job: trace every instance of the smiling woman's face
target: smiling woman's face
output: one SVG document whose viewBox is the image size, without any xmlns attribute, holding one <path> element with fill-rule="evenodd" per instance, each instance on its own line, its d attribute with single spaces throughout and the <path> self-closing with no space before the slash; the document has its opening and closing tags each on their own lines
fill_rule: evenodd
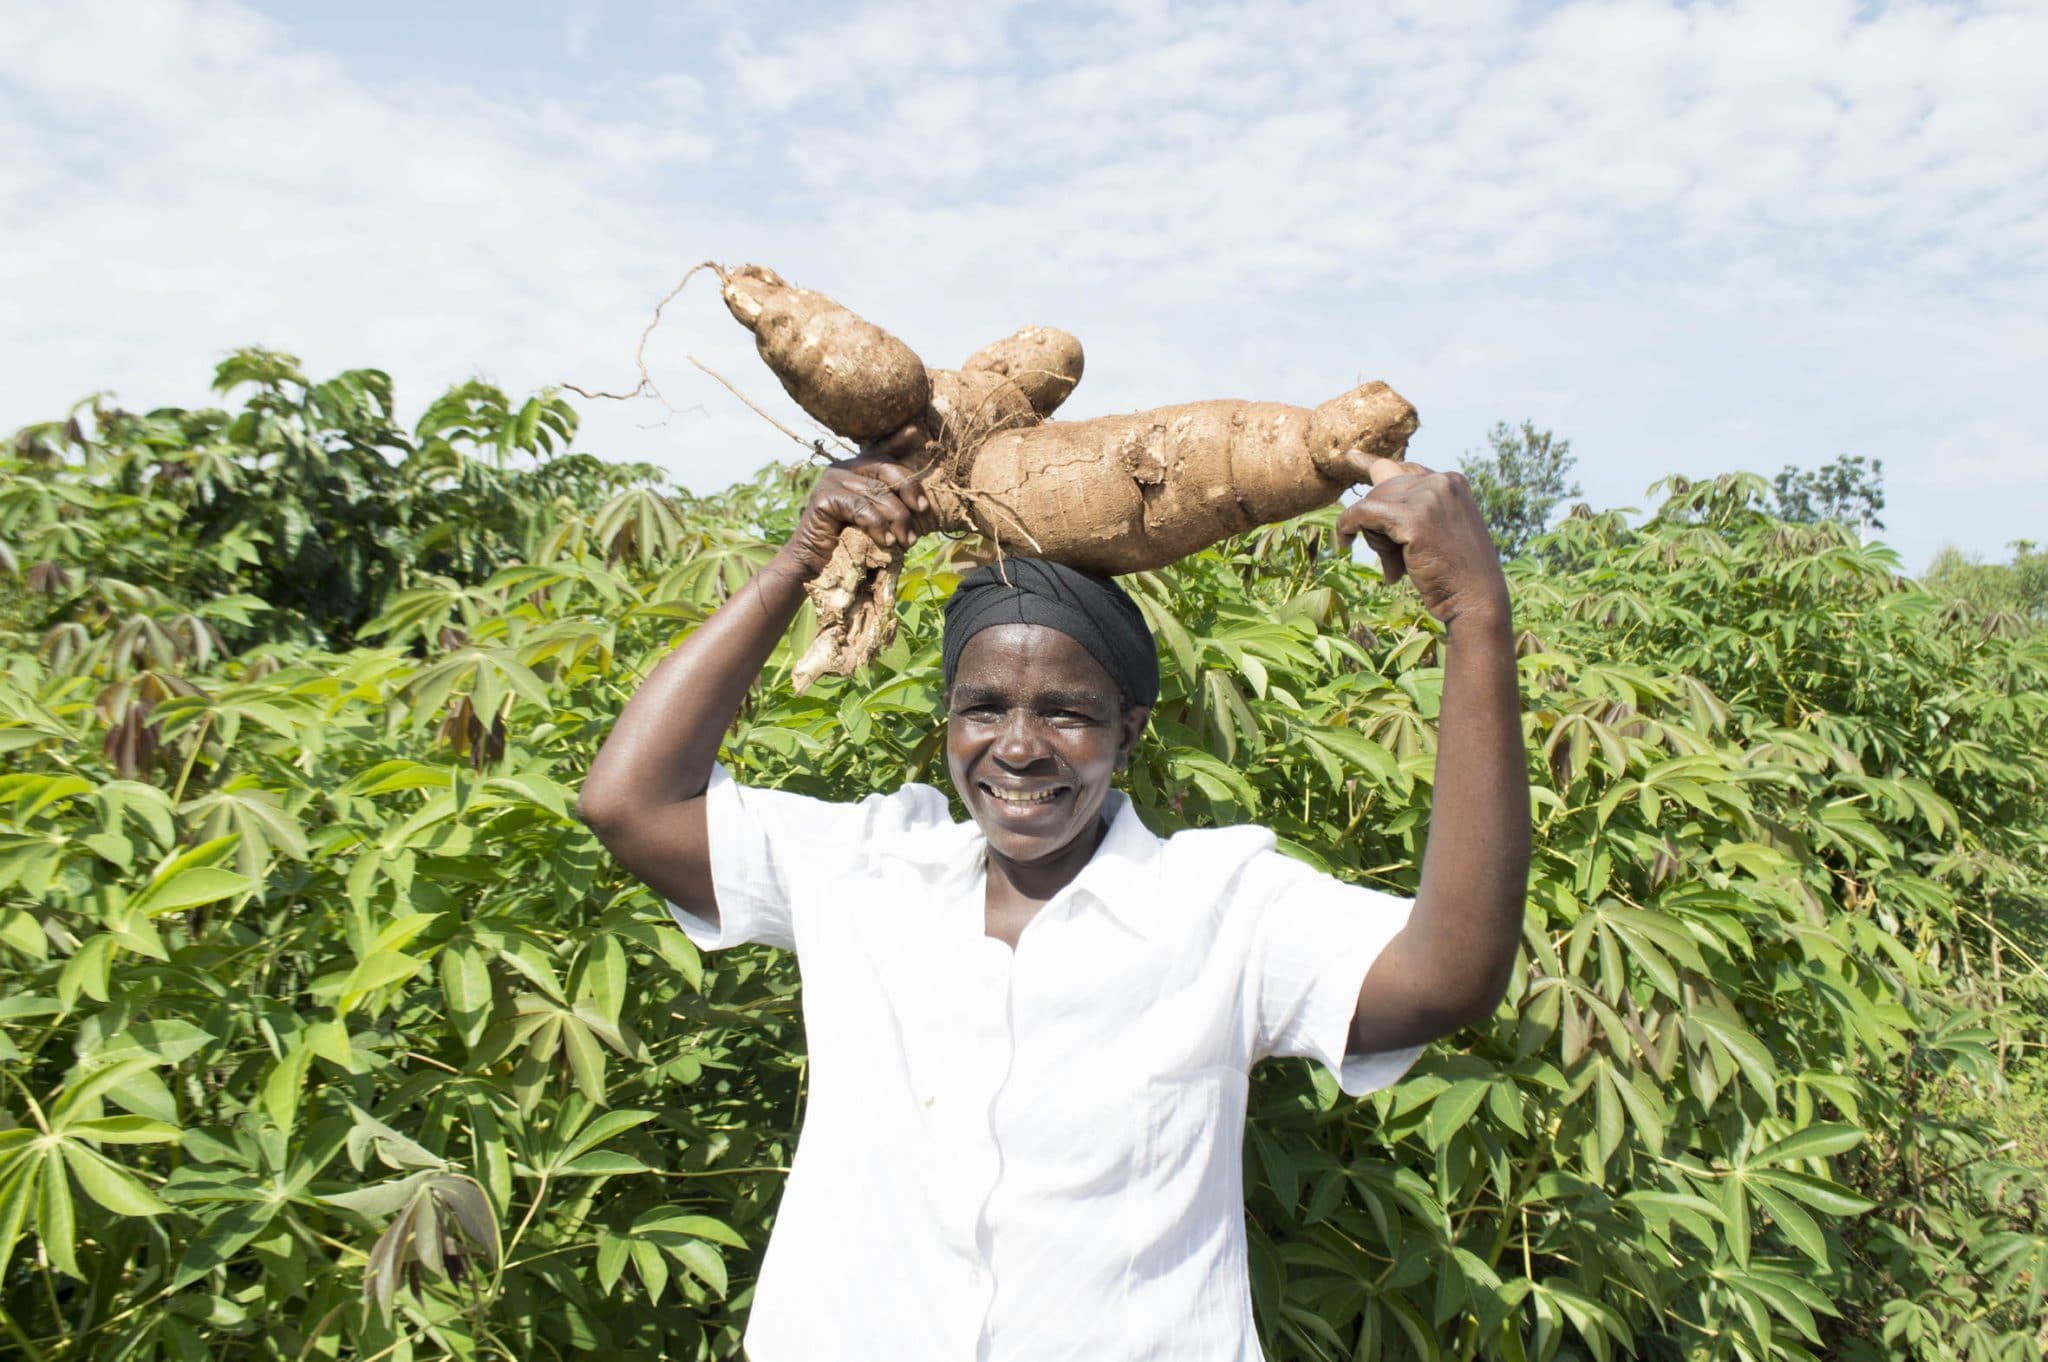
<svg viewBox="0 0 2048 1362">
<path fill-rule="evenodd" d="M 948 699 L 947 755 L 952 782 L 995 853 L 1018 865 L 1032 865 L 1055 857 L 1096 826 L 1114 774 L 1135 746 L 1146 717 L 1145 709 L 1124 710 L 1115 681 L 1076 640 L 1057 630 L 1029 623 L 993 626 L 971 637 L 962 653 Z"/>
</svg>

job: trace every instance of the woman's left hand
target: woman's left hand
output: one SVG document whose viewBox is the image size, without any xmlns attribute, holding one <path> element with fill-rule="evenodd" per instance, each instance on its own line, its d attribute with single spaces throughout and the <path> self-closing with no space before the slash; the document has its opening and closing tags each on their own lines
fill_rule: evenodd
<svg viewBox="0 0 2048 1362">
<path fill-rule="evenodd" d="M 1411 578 L 1431 614 L 1448 625 L 1461 618 L 1493 618 L 1505 625 L 1509 615 L 1508 591 L 1495 546 L 1464 476 L 1456 472 L 1436 472 L 1421 465 L 1354 453 L 1350 458 L 1372 488 L 1363 499 L 1344 510 L 1338 521 L 1339 547 L 1346 553 L 1360 534 L 1379 557 L 1387 581 Z"/>
</svg>

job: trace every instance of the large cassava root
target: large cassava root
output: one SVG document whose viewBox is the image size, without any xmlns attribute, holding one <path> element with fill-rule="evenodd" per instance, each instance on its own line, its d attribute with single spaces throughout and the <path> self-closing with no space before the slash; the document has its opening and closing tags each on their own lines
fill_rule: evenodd
<svg viewBox="0 0 2048 1362">
<path fill-rule="evenodd" d="M 863 442 L 877 439 L 924 415 L 928 392 L 924 366 L 907 345 L 827 297 L 788 285 L 774 271 L 748 265 L 722 271 L 722 294 L 731 313 L 754 333 L 759 353 L 802 407 L 834 433 Z"/>
<path fill-rule="evenodd" d="M 1109 575 L 1164 567 L 1230 535 L 1328 505 L 1363 476 L 1353 453 L 1397 459 L 1419 423 L 1413 408 L 1384 383 L 1369 382 L 1312 410 L 1280 403 L 1215 400 L 1075 422 L 1046 422 L 1079 380 L 1084 363 L 1079 340 L 1056 328 L 1028 327 L 975 353 L 957 370 L 927 370 L 905 344 L 822 295 L 794 287 L 759 266 L 723 270 L 726 306 L 756 334 L 758 350 L 793 398 L 826 428 L 851 439 L 873 441 L 915 420 L 928 432 L 927 448 L 911 464 L 931 505 L 915 522 L 919 532 L 978 532 L 1004 550 L 1024 551 Z M 830 564 L 809 587 L 821 631 L 793 672 L 799 691 L 823 674 L 850 675 L 893 639 L 895 582 L 902 556 L 851 527 L 843 532 Z"/>
<path fill-rule="evenodd" d="M 1346 452 L 1397 458 L 1417 425 L 1414 409 L 1383 383 L 1371 383 L 1311 410 L 1278 403 L 1214 400 L 1076 422 L 1049 423 L 991 434 L 925 483 L 940 526 L 972 528 L 1000 543 L 1027 543 L 1034 554 L 1107 575 L 1165 567 L 1223 538 L 1325 506 L 1360 479 Z"/>
</svg>

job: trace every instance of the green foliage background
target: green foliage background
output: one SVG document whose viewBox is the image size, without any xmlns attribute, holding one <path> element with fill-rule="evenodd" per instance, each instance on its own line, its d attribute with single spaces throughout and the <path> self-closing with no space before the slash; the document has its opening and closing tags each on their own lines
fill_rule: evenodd
<svg viewBox="0 0 2048 1362">
<path fill-rule="evenodd" d="M 239 411 L 88 412 L 19 434 L 0 486 L 0 1346 L 26 1358 L 732 1358 L 802 1107 L 804 1068 L 792 962 L 757 949 L 703 961 L 569 815 L 581 771 L 639 676 L 748 574 L 792 523 L 809 475 L 778 468 L 714 498 L 663 492 L 652 474 L 569 453 L 574 411 L 468 384 L 401 431 L 380 372 L 309 383 L 289 357 L 249 351 L 220 369 Z M 2048 635 L 1903 581 L 1892 553 L 1836 526 L 1778 522 L 1761 478 L 1662 483 L 1648 517 L 1576 513 L 1513 565 L 1538 844 L 1522 968 L 1493 1022 L 1434 1048 L 1401 1085 L 1356 1104 L 1299 1062 L 1258 1073 L 1246 1151 L 1255 1304 L 1271 1355 L 1304 1358 L 2031 1359 L 2041 1356 L 2048 1256 L 2038 1092 L 2048 875 Z M 1429 810 L 1441 634 L 1410 595 L 1327 553 L 1328 513 L 1243 538 L 1132 583 L 1163 642 L 1165 691 L 1130 789 L 1156 829 L 1255 819 L 1334 874 L 1411 891 Z M 950 543 L 925 543 L 903 581 L 902 635 L 875 672 L 793 697 L 784 681 L 801 623 L 730 733 L 724 759 L 746 780 L 846 798 L 911 779 L 939 781 L 938 609 L 963 564 Z"/>
</svg>

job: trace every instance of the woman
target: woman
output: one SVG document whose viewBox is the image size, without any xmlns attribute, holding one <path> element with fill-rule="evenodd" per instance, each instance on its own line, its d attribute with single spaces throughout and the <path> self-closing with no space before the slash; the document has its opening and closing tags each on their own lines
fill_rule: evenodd
<svg viewBox="0 0 2048 1362">
<path fill-rule="evenodd" d="M 592 764 L 578 811 L 625 866 L 667 898 L 681 927 L 706 950 L 759 941 L 798 951 L 809 1059 L 808 1111 L 746 1330 L 753 1362 L 824 1358 L 1257 1360 L 1245 1262 L 1240 1157 L 1248 1068 L 1264 1055 L 1313 1056 L 1355 1094 L 1394 1082 L 1428 1041 L 1489 1016 L 1503 995 L 1520 928 L 1529 852 L 1528 800 L 1506 588 L 1489 535 L 1462 478 L 1380 460 L 1359 472 L 1385 480 L 1339 520 L 1344 543 L 1363 533 L 1393 579 L 1406 573 L 1448 631 L 1432 827 L 1413 904 L 1324 877 L 1276 851 L 1270 831 L 1237 828 L 1154 837 L 1110 784 L 1136 747 L 1158 690 L 1157 654 L 1137 608 L 1112 581 L 1026 559 L 971 573 L 948 606 L 944 648 L 948 771 L 973 821 L 954 825 L 941 792 L 923 785 L 845 805 L 738 786 L 714 764 L 720 739 L 845 525 L 906 545 L 925 500 L 894 460 L 921 437 L 910 429 L 821 477 L 790 543 L 647 678 Z"/>
</svg>

